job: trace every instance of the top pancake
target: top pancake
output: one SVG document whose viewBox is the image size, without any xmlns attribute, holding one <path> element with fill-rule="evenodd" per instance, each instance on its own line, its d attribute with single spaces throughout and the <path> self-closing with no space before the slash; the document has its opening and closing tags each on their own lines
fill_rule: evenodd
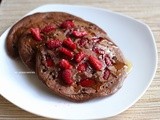
<svg viewBox="0 0 160 120">
<path fill-rule="evenodd" d="M 33 27 L 43 27 L 45 25 L 52 23 L 56 25 L 62 22 L 63 21 L 71 19 L 74 20 L 79 21 L 80 25 L 82 21 L 82 23 L 88 23 L 88 22 L 83 20 L 80 18 L 67 13 L 59 12 L 47 12 L 43 13 L 36 13 L 25 17 L 16 23 L 10 30 L 8 34 L 6 43 L 8 54 L 13 58 L 15 58 L 19 56 L 18 49 L 18 43 L 21 38 L 24 35 L 22 34 L 26 34 L 26 32 L 30 32 L 28 30 Z M 99 32 L 105 33 L 102 29 L 98 28 L 97 28 Z"/>
<path fill-rule="evenodd" d="M 36 55 L 36 49 L 37 45 L 43 44 L 42 42 L 32 40 L 34 39 L 32 35 L 31 37 L 30 29 L 33 28 L 38 28 L 42 29 L 46 27 L 45 26 L 49 25 L 53 25 L 56 28 L 58 28 L 62 23 L 63 22 L 67 20 L 73 20 L 76 27 L 77 28 L 82 28 L 89 33 L 87 37 L 102 36 L 100 37 L 106 36 L 106 33 L 100 28 L 94 24 L 84 20 L 78 17 L 71 15 L 67 13 L 57 12 L 50 12 L 46 13 L 37 13 L 26 17 L 21 20 L 12 27 L 8 35 L 7 40 L 7 49 L 10 56 L 15 58 L 16 57 L 20 56 L 25 65 L 29 68 L 33 70 L 35 69 L 35 64 L 34 60 Z M 45 41 L 49 39 L 57 39 L 62 40 L 66 38 L 67 37 L 65 34 L 70 31 L 68 31 L 61 29 L 56 29 L 56 31 L 50 32 L 48 35 L 47 33 L 47 39 L 43 33 L 44 41 Z"/>
</svg>

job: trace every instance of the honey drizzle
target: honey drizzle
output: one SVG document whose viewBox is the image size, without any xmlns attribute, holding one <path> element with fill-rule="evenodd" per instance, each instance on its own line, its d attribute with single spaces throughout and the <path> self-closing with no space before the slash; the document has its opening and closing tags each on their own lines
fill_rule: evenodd
<svg viewBox="0 0 160 120">
<path fill-rule="evenodd" d="M 127 66 L 126 70 L 127 74 L 129 74 L 133 67 L 133 65 L 131 61 L 127 60 L 126 61 L 126 66 Z"/>
</svg>

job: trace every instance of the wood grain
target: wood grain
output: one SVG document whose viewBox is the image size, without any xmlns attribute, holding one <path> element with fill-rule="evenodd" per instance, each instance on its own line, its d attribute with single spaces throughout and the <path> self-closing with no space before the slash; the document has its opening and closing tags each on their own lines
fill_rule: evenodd
<svg viewBox="0 0 160 120">
<path fill-rule="evenodd" d="M 107 9 L 121 13 L 130 16 L 147 24 L 148 24 L 153 32 L 156 42 L 158 50 L 158 56 L 160 53 L 160 0 L 33 0 L 2 0 L 2 2 L 0 6 L 0 34 L 1 34 L 11 25 L 25 14 L 32 10 L 33 9 L 41 5 L 48 4 L 56 4 L 54 3 L 62 4 L 85 5 L 98 7 Z M 160 68 L 159 64 L 160 62 L 158 59 L 158 67 L 156 75 L 152 83 L 147 91 L 137 103 L 124 112 L 114 117 L 106 119 L 109 120 L 160 120 Z M 17 107 L 11 103 L 1 96 L 0 97 L 0 120 L 31 120 L 29 119 L 36 120 L 47 120 L 47 118 L 40 117 L 27 112 Z"/>
</svg>

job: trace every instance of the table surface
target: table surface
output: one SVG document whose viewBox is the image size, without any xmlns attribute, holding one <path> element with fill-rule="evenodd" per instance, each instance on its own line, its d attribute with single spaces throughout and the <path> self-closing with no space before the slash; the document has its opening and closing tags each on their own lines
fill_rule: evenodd
<svg viewBox="0 0 160 120">
<path fill-rule="evenodd" d="M 2 2 L 0 6 L 0 35 L 11 25 L 25 14 L 32 10 L 33 9 L 41 5 L 48 4 L 65 4 L 82 5 L 86 5 L 98 7 L 107 9 L 124 14 L 125 14 L 143 22 L 149 25 L 154 35 L 156 42 L 158 50 L 158 56 L 160 52 L 160 0 L 33 0 L 2 0 Z M 156 74 L 152 83 L 144 95 L 134 105 L 124 112 L 118 115 L 108 119 L 106 120 L 122 120 L 120 119 L 127 120 L 160 120 L 160 67 L 158 64 L 158 68 Z M 13 119 L 20 120 L 28 119 L 28 120 L 32 119 L 45 120 L 47 119 L 27 112 L 17 107 L 11 103 L 1 96 L 0 97 L 0 119 L 5 120 Z M 158 59 L 158 63 L 159 65 L 159 61 Z"/>
</svg>

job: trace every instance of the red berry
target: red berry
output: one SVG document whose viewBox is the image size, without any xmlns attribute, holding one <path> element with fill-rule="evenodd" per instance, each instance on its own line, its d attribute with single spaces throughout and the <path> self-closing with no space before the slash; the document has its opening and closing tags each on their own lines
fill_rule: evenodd
<svg viewBox="0 0 160 120">
<path fill-rule="evenodd" d="M 101 61 L 99 61 L 96 57 L 92 56 L 89 56 L 89 61 L 93 68 L 95 68 L 97 70 L 101 70 L 103 66 L 102 65 Z"/>
<path fill-rule="evenodd" d="M 80 62 L 84 59 L 85 55 L 83 52 L 79 52 L 81 53 L 77 53 L 75 56 L 75 61 L 79 63 Z"/>
<path fill-rule="evenodd" d="M 78 37 L 82 37 L 88 34 L 87 33 L 86 31 L 73 31 L 72 35 L 73 33 L 73 36 Z"/>
<path fill-rule="evenodd" d="M 107 54 L 105 57 L 105 62 L 107 66 L 113 65 L 112 64 L 112 63 L 109 57 L 108 56 Z"/>
<path fill-rule="evenodd" d="M 72 38 L 68 38 L 64 40 L 63 43 L 64 45 L 73 50 L 76 49 L 76 44 L 70 39 Z"/>
<path fill-rule="evenodd" d="M 104 38 L 100 37 L 96 38 L 98 37 L 93 37 L 92 40 L 97 43 L 98 42 L 102 41 Z"/>
<path fill-rule="evenodd" d="M 36 39 L 34 40 L 41 41 L 42 39 L 40 33 L 40 32 L 39 28 L 32 28 L 30 29 L 32 36 Z"/>
<path fill-rule="evenodd" d="M 48 58 L 46 59 L 47 67 L 52 67 L 54 65 L 52 59 L 50 58 Z"/>
<path fill-rule="evenodd" d="M 78 64 L 77 70 L 81 72 L 82 72 L 86 71 L 87 67 L 87 64 L 83 63 L 79 65 Z"/>
<path fill-rule="evenodd" d="M 59 40 L 48 40 L 46 43 L 47 47 L 50 49 L 56 48 L 61 46 L 62 42 Z"/>
<path fill-rule="evenodd" d="M 83 87 L 91 87 L 95 85 L 95 81 L 90 79 L 85 79 L 80 81 L 80 85 Z"/>
<path fill-rule="evenodd" d="M 80 44 L 78 45 L 83 47 L 87 44 L 88 40 L 88 39 L 81 38 L 77 43 Z"/>
<path fill-rule="evenodd" d="M 104 54 L 105 53 L 103 49 L 95 47 L 94 46 L 93 50 L 95 53 L 100 54 Z"/>
<path fill-rule="evenodd" d="M 61 68 L 66 69 L 72 69 L 72 65 L 67 61 L 68 60 L 62 59 L 59 64 Z"/>
<path fill-rule="evenodd" d="M 73 52 L 72 52 L 69 50 L 63 47 L 62 46 L 59 50 L 59 51 L 70 58 L 73 58 L 74 55 Z"/>
<path fill-rule="evenodd" d="M 106 81 L 108 79 L 110 75 L 110 71 L 107 69 L 104 73 L 103 77 Z"/>
<path fill-rule="evenodd" d="M 49 26 L 45 26 L 41 31 L 41 32 L 46 33 L 48 33 L 56 29 L 55 28 L 55 27 L 51 25 L 47 25 Z"/>
<path fill-rule="evenodd" d="M 62 77 L 65 82 L 67 85 L 71 85 L 73 83 L 72 74 L 71 70 L 69 69 L 65 69 L 62 73 Z"/>
<path fill-rule="evenodd" d="M 64 21 L 61 25 L 62 28 L 69 29 L 74 27 L 75 26 L 73 20 L 68 20 Z"/>
</svg>

